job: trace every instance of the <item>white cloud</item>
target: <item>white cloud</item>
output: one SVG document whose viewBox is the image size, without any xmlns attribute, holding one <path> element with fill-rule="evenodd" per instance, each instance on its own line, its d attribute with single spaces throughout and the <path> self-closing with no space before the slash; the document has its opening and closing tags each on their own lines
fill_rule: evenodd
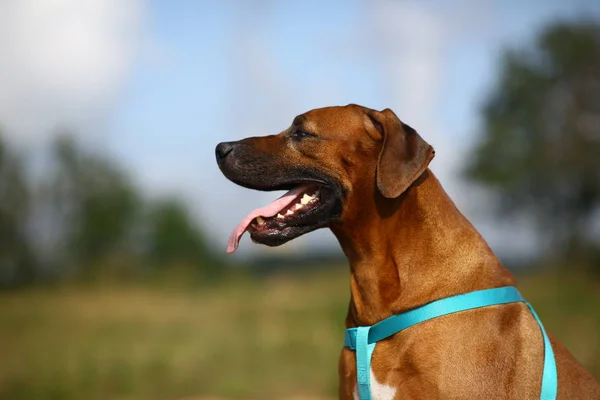
<svg viewBox="0 0 600 400">
<path fill-rule="evenodd" d="M 480 21 L 488 21 L 491 9 L 474 0 L 462 0 L 454 3 L 452 8 L 446 9 L 442 6 L 413 1 L 400 2 L 387 0 L 373 2 L 371 9 L 372 36 L 369 41 L 378 45 L 367 44 L 368 48 L 377 52 L 385 85 L 383 93 L 389 103 L 388 107 L 393 109 L 404 122 L 412 126 L 430 143 L 438 150 L 431 168 L 457 203 L 469 203 L 464 196 L 458 170 L 464 163 L 464 152 L 471 143 L 461 143 L 457 145 L 457 139 L 440 116 L 441 98 L 445 101 L 445 107 L 449 106 L 448 101 L 468 101 L 470 93 L 449 95 L 444 87 L 447 80 L 452 78 L 445 72 L 445 66 L 454 59 L 447 49 L 476 32 L 484 36 L 487 31 Z M 468 124 L 472 121 L 466 121 L 462 128 L 473 129 Z"/>
<path fill-rule="evenodd" d="M 512 254 L 526 254 L 534 245 L 531 239 L 531 229 L 524 222 L 514 223 L 507 227 L 500 227 L 492 218 L 491 196 L 480 188 L 461 179 L 460 172 L 468 155 L 475 131 L 476 109 L 472 109 L 468 120 L 463 121 L 460 129 L 470 131 L 468 135 L 446 126 L 443 119 L 438 117 L 440 99 L 444 99 L 443 108 L 451 107 L 450 102 L 473 102 L 474 92 L 465 87 L 462 93 L 445 93 L 444 82 L 454 78 L 445 73 L 444 66 L 455 57 L 446 50 L 459 43 L 466 44 L 470 40 L 482 40 L 493 35 L 494 13 L 490 6 L 471 0 L 463 0 L 456 3 L 453 9 L 446 10 L 442 7 L 430 8 L 421 2 L 397 2 L 384 0 L 375 2 L 372 15 L 374 31 L 371 41 L 378 43 L 376 50 L 381 60 L 381 69 L 387 83 L 385 92 L 391 107 L 402 120 L 415 128 L 437 150 L 431 168 L 460 210 L 480 228 L 493 247 L 500 250 L 510 249 Z M 473 68 L 469 73 L 477 73 Z M 490 57 L 495 49 L 490 50 Z"/>
<path fill-rule="evenodd" d="M 389 103 L 388 107 L 393 109 L 403 121 L 417 129 L 425 139 L 435 145 L 444 139 L 436 127 L 435 110 L 435 101 L 440 95 L 440 81 L 442 80 L 443 46 L 445 39 L 443 30 L 445 21 L 438 15 L 432 13 L 424 6 L 406 2 L 378 1 L 373 4 L 371 18 L 373 38 L 378 44 L 376 48 L 381 63 L 380 67 L 385 78 L 384 92 Z M 439 152 L 435 163 L 444 165 L 440 170 L 447 170 L 445 164 L 452 161 Z"/>
<path fill-rule="evenodd" d="M 143 8 L 140 0 L 21 0 L 0 2 L 0 110 L 0 124 L 9 137 L 28 143 L 47 137 L 55 129 L 62 127 L 89 132 L 103 123 L 115 106 L 120 91 L 130 70 L 139 46 Z"/>
</svg>

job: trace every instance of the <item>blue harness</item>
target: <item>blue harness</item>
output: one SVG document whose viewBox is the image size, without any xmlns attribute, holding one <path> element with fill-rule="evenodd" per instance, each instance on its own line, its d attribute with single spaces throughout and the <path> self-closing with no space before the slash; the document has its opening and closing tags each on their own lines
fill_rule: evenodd
<svg viewBox="0 0 600 400">
<path fill-rule="evenodd" d="M 438 317 L 467 310 L 495 305 L 522 302 L 526 304 L 537 321 L 544 339 L 544 360 L 540 400 L 555 400 L 557 395 L 557 372 L 554 355 L 549 339 L 539 318 L 529 303 L 526 302 L 515 287 L 510 286 L 477 291 L 441 299 L 404 313 L 392 316 L 371 326 L 364 326 L 346 329 L 344 346 L 356 351 L 357 377 L 359 396 L 361 400 L 371 400 L 370 385 L 370 367 L 372 354 L 376 343 L 416 324 Z"/>
</svg>

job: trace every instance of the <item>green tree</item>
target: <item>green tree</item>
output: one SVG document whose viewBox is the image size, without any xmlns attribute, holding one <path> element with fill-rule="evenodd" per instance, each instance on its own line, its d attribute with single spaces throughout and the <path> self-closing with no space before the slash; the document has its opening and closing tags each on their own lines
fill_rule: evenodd
<svg viewBox="0 0 600 400">
<path fill-rule="evenodd" d="M 468 177 L 491 188 L 498 197 L 498 210 L 504 215 L 524 214 L 533 218 L 557 260 L 590 264 L 591 259 L 598 254 L 598 237 L 593 235 L 594 218 L 600 207 L 600 24 L 592 21 L 551 25 L 541 33 L 533 47 L 505 52 L 501 65 L 501 74 L 494 91 L 485 103 L 483 110 L 483 134 L 465 171 Z"/>
<path fill-rule="evenodd" d="M 17 155 L 12 152 L 4 142 L 0 133 L 0 284 L 7 285 L 29 281 L 34 278 L 35 270 L 35 263 L 27 231 L 30 203 L 30 192 L 26 178 L 23 160 Z"/>
<path fill-rule="evenodd" d="M 185 205 L 175 199 L 163 199 L 150 205 L 148 214 L 144 223 L 145 227 L 145 240 L 146 256 L 152 264 L 162 266 L 182 264 L 198 267 L 201 272 L 212 275 L 217 272 L 218 262 L 213 255 L 201 230 L 189 213 Z"/>
<path fill-rule="evenodd" d="M 131 234 L 136 222 L 141 202 L 139 194 L 127 177 L 113 162 L 97 154 L 86 152 L 79 148 L 71 137 L 61 135 L 53 145 L 54 167 L 54 175 L 49 184 L 53 210 L 60 218 L 60 225 L 65 239 L 67 252 L 71 255 L 72 261 L 81 267 L 101 262 L 118 252 L 131 250 Z"/>
</svg>

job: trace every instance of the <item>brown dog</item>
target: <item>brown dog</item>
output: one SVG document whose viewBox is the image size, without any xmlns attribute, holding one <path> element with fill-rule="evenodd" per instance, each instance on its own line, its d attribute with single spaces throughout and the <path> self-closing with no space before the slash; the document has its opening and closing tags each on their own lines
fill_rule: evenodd
<svg viewBox="0 0 600 400">
<path fill-rule="evenodd" d="M 329 227 L 338 239 L 351 265 L 351 298 L 345 327 L 372 325 L 386 318 L 441 298 L 482 289 L 514 285 L 514 278 L 501 264 L 477 231 L 458 210 L 428 167 L 435 151 L 413 129 L 401 122 L 391 110 L 377 111 L 354 105 L 313 110 L 297 117 L 290 128 L 277 135 L 251 138 L 217 145 L 216 152 L 219 167 L 227 178 L 242 186 L 259 190 L 290 189 L 289 193 L 267 207 L 254 211 L 239 224 L 229 241 L 228 252 L 235 251 L 242 233 L 249 231 L 254 242 L 276 246 L 320 227 Z M 514 303 L 471 310 L 441 317 L 416 325 L 378 343 L 371 364 L 371 392 L 374 399 L 539 399 L 544 356 L 542 338 L 538 324 L 524 303 Z M 591 376 L 560 343 L 551 338 L 558 371 L 558 399 L 600 399 L 600 388 Z M 344 348 L 339 361 L 340 399 L 357 399 L 355 352 Z"/>
</svg>

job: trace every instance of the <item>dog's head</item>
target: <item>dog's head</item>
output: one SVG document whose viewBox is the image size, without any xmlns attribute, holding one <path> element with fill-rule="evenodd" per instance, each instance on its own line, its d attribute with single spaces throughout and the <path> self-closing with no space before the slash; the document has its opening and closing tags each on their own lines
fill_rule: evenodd
<svg viewBox="0 0 600 400">
<path fill-rule="evenodd" d="M 235 251 L 240 237 L 246 230 L 250 232 L 253 241 L 270 246 L 277 246 L 308 232 L 331 224 L 361 210 L 361 199 L 376 196 L 384 198 L 397 198 L 425 171 L 434 155 L 433 148 L 420 137 L 415 130 L 400 121 L 392 111 L 387 109 L 380 112 L 356 105 L 350 105 L 343 107 L 330 107 L 312 110 L 296 117 L 290 127 L 277 135 L 247 138 L 236 142 L 220 143 L 216 148 L 217 163 L 225 176 L 235 183 L 251 189 L 267 191 L 288 190 L 287 194 L 268 206 L 250 213 L 233 232 L 228 247 L 228 253 Z"/>
</svg>

